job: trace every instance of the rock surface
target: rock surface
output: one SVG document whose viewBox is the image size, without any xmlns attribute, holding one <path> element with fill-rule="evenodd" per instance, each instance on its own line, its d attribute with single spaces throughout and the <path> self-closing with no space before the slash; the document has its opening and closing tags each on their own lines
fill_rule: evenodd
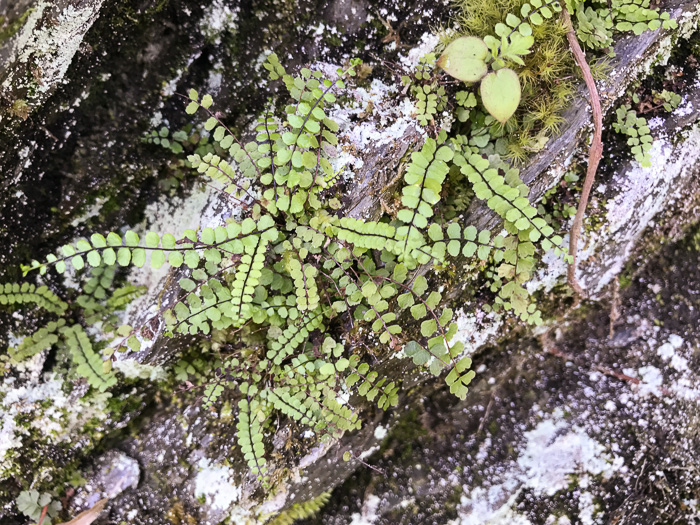
<svg viewBox="0 0 700 525">
<path fill-rule="evenodd" d="M 439 382 L 396 359 L 382 365 L 396 377 L 405 377 L 401 408 L 388 413 L 365 411 L 363 429 L 337 443 L 317 444 L 308 436 L 297 457 L 281 454 L 290 429 L 282 424 L 274 440 L 281 470 L 273 491 L 266 495 L 246 474 L 247 468 L 235 453 L 232 416 L 208 413 L 186 396 L 153 387 L 182 345 L 163 338 L 121 368 L 137 381 L 114 396 L 85 402 L 65 397 L 63 380 L 43 373 L 51 366 L 42 358 L 28 364 L 18 380 L 0 385 L 0 521 L 22 523 L 11 503 L 21 489 L 60 473 L 81 472 L 87 482 L 65 506 L 75 514 L 107 495 L 113 498 L 100 523 L 243 523 L 306 502 L 335 487 L 330 503 L 313 523 L 616 523 L 687 522 L 699 521 L 700 337 L 697 215 L 700 198 L 700 80 L 696 69 L 679 108 L 655 123 L 652 169 L 619 158 L 612 134 L 582 243 L 580 278 L 595 299 L 576 305 L 562 285 L 565 268 L 555 260 L 544 266 L 532 288 L 551 311 L 551 322 L 537 332 L 494 316 L 481 316 L 456 281 L 448 293 L 461 305 L 459 337 L 473 350 L 479 375 L 466 401 L 458 402 Z M 167 172 L 167 154 L 141 142 L 144 132 L 164 123 L 175 129 L 184 119 L 174 93 L 193 85 L 211 90 L 242 132 L 264 101 L 260 67 L 263 50 L 274 49 L 293 66 L 315 60 L 337 63 L 358 53 L 380 70 L 370 51 L 391 54 L 382 22 L 390 23 L 412 45 L 448 11 L 419 1 L 414 4 L 338 0 L 292 3 L 260 2 L 253 6 L 218 0 L 203 6 L 190 2 L 39 1 L 0 6 L 0 13 L 12 20 L 34 8 L 15 35 L 1 42 L 0 199 L 0 273 L 7 279 L 17 278 L 17 263 L 42 256 L 61 243 L 96 229 L 107 231 L 124 226 L 178 228 L 215 223 L 235 211 L 188 182 L 173 196 L 159 197 L 158 175 Z M 353 95 L 358 103 L 345 113 L 344 138 L 356 153 L 344 160 L 354 175 L 343 207 L 353 216 L 376 217 L 403 156 L 421 143 L 421 130 L 410 117 L 411 108 L 392 104 L 400 87 L 384 76 Z M 675 35 L 648 33 L 618 42 L 614 72 L 603 89 L 606 108 L 611 108 L 634 75 L 666 61 L 678 38 L 696 31 L 698 3 L 674 0 L 665 4 L 682 23 Z M 583 99 L 572 107 L 561 133 L 521 171 L 535 201 L 560 180 L 568 163 L 579 161 L 580 139 L 590 119 Z M 126 313 L 139 320 L 168 276 L 133 273 L 150 291 Z M 469 215 L 480 226 L 494 226 L 494 217 L 486 207 L 472 207 Z M 348 448 L 381 472 L 340 459 Z M 20 319 L 3 314 L 0 342 Z M 27 103 L 27 120 L 9 114 L 18 99 Z M 369 117 L 361 116 L 370 99 L 375 109 Z"/>
</svg>

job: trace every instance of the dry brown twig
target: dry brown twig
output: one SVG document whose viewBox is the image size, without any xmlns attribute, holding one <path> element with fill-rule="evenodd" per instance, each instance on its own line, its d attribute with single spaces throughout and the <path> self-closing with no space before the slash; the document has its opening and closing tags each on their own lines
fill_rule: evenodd
<svg viewBox="0 0 700 525">
<path fill-rule="evenodd" d="M 589 150 L 589 157 L 586 176 L 584 182 L 580 200 L 570 233 L 569 254 L 573 257 L 568 267 L 568 280 L 569 284 L 579 296 L 584 296 L 585 292 L 578 282 L 575 276 L 577 245 L 585 211 L 597 169 L 602 156 L 602 134 L 603 116 L 599 97 L 592 74 L 579 43 L 572 24 L 569 12 L 565 6 L 562 10 L 562 20 L 567 31 L 567 38 L 576 62 L 582 72 L 590 97 L 593 116 L 594 130 L 593 138 Z"/>
<path fill-rule="evenodd" d="M 621 305 L 619 290 L 620 292 L 619 277 L 617 275 L 613 281 L 613 287 L 611 303 L 609 331 L 609 339 L 612 339 L 614 335 L 614 323 L 620 318 L 620 314 L 619 310 Z"/>
</svg>

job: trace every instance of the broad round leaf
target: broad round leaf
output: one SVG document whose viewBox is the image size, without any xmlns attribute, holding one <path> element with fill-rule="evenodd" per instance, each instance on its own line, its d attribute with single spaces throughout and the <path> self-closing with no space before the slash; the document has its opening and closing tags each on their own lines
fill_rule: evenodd
<svg viewBox="0 0 700 525">
<path fill-rule="evenodd" d="M 521 96 L 521 88 L 518 76 L 511 68 L 502 68 L 495 72 L 490 73 L 484 77 L 481 83 L 480 91 L 484 106 L 491 115 L 501 123 L 505 123 L 515 112 L 519 104 Z"/>
<path fill-rule="evenodd" d="M 480 38 L 472 36 L 468 36 L 458 38 L 448 45 L 436 64 L 450 75 L 465 82 L 476 82 L 484 77 L 487 73 L 488 69 L 485 61 L 488 54 L 488 48 L 484 42 Z"/>
</svg>

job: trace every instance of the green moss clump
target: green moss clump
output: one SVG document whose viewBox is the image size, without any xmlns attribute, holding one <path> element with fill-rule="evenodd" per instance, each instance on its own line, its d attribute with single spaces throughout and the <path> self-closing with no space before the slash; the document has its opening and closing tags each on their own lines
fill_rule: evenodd
<svg viewBox="0 0 700 525">
<path fill-rule="evenodd" d="M 543 149 L 551 135 L 557 132 L 563 121 L 562 115 L 573 95 L 573 83 L 576 73 L 575 63 L 569 51 L 565 28 L 558 18 L 554 17 L 532 27 L 535 43 L 531 53 L 522 57 L 526 65 L 516 67 L 522 87 L 522 98 L 516 114 L 504 126 L 498 125 L 500 133 L 507 138 L 507 155 L 511 160 L 522 162 L 531 154 Z M 508 13 L 520 13 L 521 6 L 528 2 L 524 0 L 453 0 L 457 13 L 456 19 L 463 35 L 483 37 L 494 34 L 494 28 L 497 23 L 505 23 Z"/>
</svg>

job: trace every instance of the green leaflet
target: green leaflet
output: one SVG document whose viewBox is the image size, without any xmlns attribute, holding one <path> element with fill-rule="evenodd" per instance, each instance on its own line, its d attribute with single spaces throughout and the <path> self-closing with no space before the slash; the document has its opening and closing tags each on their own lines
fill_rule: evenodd
<svg viewBox="0 0 700 525">
<path fill-rule="evenodd" d="M 27 304 L 33 304 L 51 313 L 62 315 L 67 310 L 67 304 L 59 298 L 45 286 L 36 287 L 33 283 L 7 283 L 0 286 L 0 306 L 11 306 Z"/>
<path fill-rule="evenodd" d="M 58 331 L 65 326 L 66 322 L 64 318 L 57 321 L 52 321 L 29 336 L 25 337 L 20 344 L 16 347 L 9 349 L 9 355 L 13 363 L 18 363 L 33 356 L 57 343 L 59 339 Z"/>
</svg>

